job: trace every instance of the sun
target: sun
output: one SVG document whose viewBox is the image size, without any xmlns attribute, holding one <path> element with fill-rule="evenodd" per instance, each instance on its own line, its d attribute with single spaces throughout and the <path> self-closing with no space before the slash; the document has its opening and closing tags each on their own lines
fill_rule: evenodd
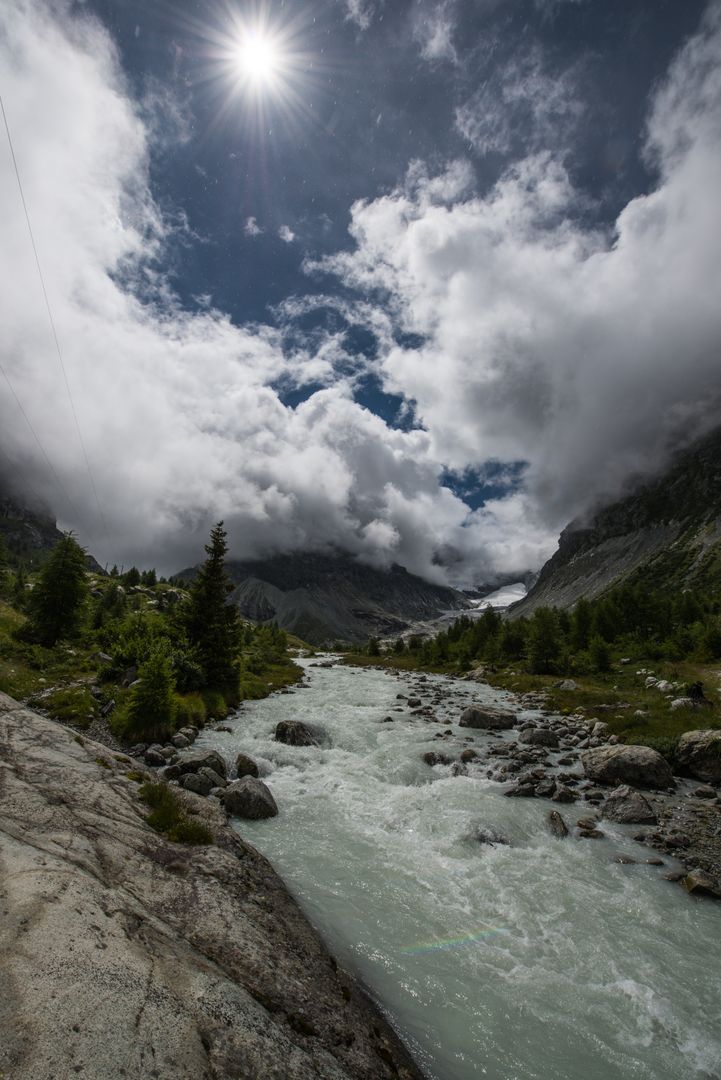
<svg viewBox="0 0 721 1080">
<path fill-rule="evenodd" d="M 237 45 L 234 57 L 238 73 L 241 77 L 257 89 L 272 86 L 281 74 L 283 69 L 283 58 L 282 51 L 278 43 L 269 33 L 258 30 L 248 30 L 243 35 Z"/>
</svg>

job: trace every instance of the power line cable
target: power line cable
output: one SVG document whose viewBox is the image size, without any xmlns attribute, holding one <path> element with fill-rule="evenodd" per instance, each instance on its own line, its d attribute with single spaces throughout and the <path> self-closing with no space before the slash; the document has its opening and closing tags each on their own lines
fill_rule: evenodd
<svg viewBox="0 0 721 1080">
<path fill-rule="evenodd" d="M 83 455 L 90 484 L 106 540 L 109 544 L 109 537 L 107 525 L 96 487 L 69 382 L 41 265 L 25 197 L 6 112 L 1 94 L 0 105 L 15 173 L 31 243 L 49 322 L 61 369 L 81 450 Z"/>
</svg>

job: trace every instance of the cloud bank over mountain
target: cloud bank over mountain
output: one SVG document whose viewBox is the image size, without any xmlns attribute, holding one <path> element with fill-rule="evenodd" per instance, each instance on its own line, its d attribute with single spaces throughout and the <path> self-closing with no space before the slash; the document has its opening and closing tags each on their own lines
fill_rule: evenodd
<svg viewBox="0 0 721 1080">
<path fill-rule="evenodd" d="M 112 37 L 99 21 L 70 3 L 22 0 L 0 12 L 0 51 L 4 100 L 76 411 L 106 525 L 102 527 L 51 334 L 9 152 L 0 152 L 0 201 L 7 208 L 0 251 L 2 342 L 0 469 L 43 494 L 102 560 L 148 563 L 170 570 L 196 559 L 210 522 L 225 518 L 237 557 L 336 545 L 380 565 L 398 562 L 433 580 L 467 584 L 488 575 L 540 564 L 566 519 L 618 488 L 631 473 L 656 467 L 674 443 L 691 438 L 718 419 L 721 265 L 716 238 L 721 227 L 721 7 L 712 4 L 700 33 L 681 52 L 650 107 L 646 145 L 659 174 L 656 188 L 626 205 L 612 231 L 586 226 L 586 208 L 559 158 L 542 149 L 514 163 L 490 190 L 479 195 L 469 163 L 453 161 L 440 169 L 413 163 L 401 188 L 352 208 L 353 249 L 306 265 L 359 295 L 353 315 L 379 342 L 375 356 L 355 356 L 355 375 L 343 368 L 343 336 L 326 331 L 309 342 L 287 332 L 304 300 L 290 300 L 279 323 L 238 325 L 211 304 L 191 312 L 183 307 L 173 288 L 171 245 L 195 240 L 183 213 L 162 208 L 153 195 L 150 164 L 158 129 L 184 131 L 161 94 L 139 99 L 125 78 Z M 529 462 L 520 484 L 474 511 L 441 482 L 447 471 L 482 470 L 488 460 Z M 356 379 L 364 373 L 380 379 L 385 390 L 411 403 L 419 427 L 395 426 L 353 400 Z M 277 387 L 319 388 L 292 408 Z M 55 470 L 49 470 L 31 426 Z"/>
</svg>

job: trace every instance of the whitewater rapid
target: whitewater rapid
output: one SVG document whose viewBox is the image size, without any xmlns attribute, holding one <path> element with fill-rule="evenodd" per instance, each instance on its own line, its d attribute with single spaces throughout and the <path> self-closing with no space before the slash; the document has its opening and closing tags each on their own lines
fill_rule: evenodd
<svg viewBox="0 0 721 1080">
<path fill-rule="evenodd" d="M 457 727 L 460 711 L 469 701 L 503 702 L 505 695 L 486 686 L 429 676 L 425 684 L 372 669 L 328 668 L 308 659 L 304 688 L 245 705 L 229 723 L 232 732 L 205 731 L 196 745 L 217 748 L 232 762 L 240 749 L 254 757 L 281 810 L 277 818 L 259 822 L 236 821 L 237 830 L 269 858 L 341 964 L 359 976 L 401 1034 L 430 1078 L 451 1080 L 721 1080 L 721 903 L 686 897 L 678 886 L 663 880 L 663 868 L 613 862 L 621 852 L 639 860 L 655 854 L 630 839 L 637 828 L 604 823 L 605 840 L 554 839 L 546 828 L 547 800 L 506 798 L 480 765 L 468 776 L 452 776 L 450 766 L 429 767 L 421 759 L 425 750 L 442 749 L 456 756 L 462 745 L 484 746 L 489 736 Z M 324 732 L 324 745 L 304 749 L 275 743 L 272 732 L 280 719 L 298 719 Z M 424 698 L 440 688 L 439 724 L 412 717 L 399 693 Z M 483 827 L 504 835 L 511 844 L 480 844 L 477 837 Z M 559 807 L 570 827 L 589 804 Z M 433 735 L 451 727 L 452 750 Z"/>
</svg>

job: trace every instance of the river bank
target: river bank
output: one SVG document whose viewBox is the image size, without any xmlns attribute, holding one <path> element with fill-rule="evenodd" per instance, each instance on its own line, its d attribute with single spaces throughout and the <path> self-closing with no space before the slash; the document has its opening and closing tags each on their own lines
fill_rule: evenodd
<svg viewBox="0 0 721 1080">
<path fill-rule="evenodd" d="M 148 808 L 137 798 L 140 782 L 151 773 L 117 753 L 0 695 L 0 883 L 3 917 L 0 926 L 0 1027 L 0 1075 L 17 1080 L 53 1080 L 78 1075 L 104 1080 L 123 1076 L 132 1080 L 231 1080 L 378 1080 L 379 1076 L 420 1080 L 421 1075 L 389 1025 L 320 940 L 266 859 L 232 830 L 212 801 L 178 790 L 188 816 L 206 827 L 213 841 L 205 845 L 172 843 L 147 825 Z"/>
</svg>

